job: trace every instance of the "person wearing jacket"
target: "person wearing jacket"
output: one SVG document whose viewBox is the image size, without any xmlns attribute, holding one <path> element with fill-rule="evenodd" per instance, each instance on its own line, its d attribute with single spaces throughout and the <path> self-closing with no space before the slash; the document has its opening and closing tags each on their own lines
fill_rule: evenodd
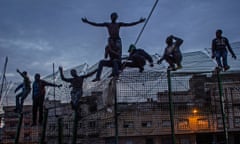
<svg viewBox="0 0 240 144">
<path fill-rule="evenodd" d="M 23 82 L 15 89 L 15 93 L 22 88 L 22 91 L 18 94 L 16 96 L 16 109 L 15 107 L 14 111 L 17 112 L 21 113 L 22 111 L 23 106 L 24 102 L 24 101 L 29 94 L 31 90 L 31 82 L 26 71 L 21 72 L 18 68 L 16 71 L 22 76 L 23 80 Z"/>
<path fill-rule="evenodd" d="M 225 72 L 227 70 L 231 67 L 228 64 L 227 57 L 228 51 L 229 51 L 234 59 L 236 59 L 236 56 L 233 51 L 231 47 L 227 38 L 222 36 L 222 30 L 220 29 L 219 28 L 216 32 L 216 39 L 215 37 L 212 41 L 212 58 L 215 58 L 218 65 L 217 69 L 222 70 L 223 68 Z"/>
<path fill-rule="evenodd" d="M 144 66 L 146 65 L 146 61 L 148 61 L 149 62 L 151 67 L 153 67 L 154 66 L 152 57 L 144 50 L 142 49 L 137 49 L 135 45 L 133 44 L 132 43 L 129 47 L 128 53 L 129 51 L 129 56 L 126 58 L 128 61 L 123 62 L 121 68 L 122 66 L 122 70 L 127 67 L 138 68 L 139 68 L 139 72 L 143 72 L 144 70 Z"/>
<path fill-rule="evenodd" d="M 35 79 L 32 85 L 32 99 L 33 103 L 32 110 L 32 126 L 34 126 L 36 125 L 37 115 L 38 110 L 39 112 L 38 120 L 39 124 L 42 124 L 43 116 L 43 106 L 45 98 L 45 92 L 46 94 L 45 87 L 47 86 L 56 87 L 60 87 L 63 85 L 59 84 L 59 85 L 51 83 L 41 79 L 39 73 L 36 73 L 35 75 Z"/>
</svg>

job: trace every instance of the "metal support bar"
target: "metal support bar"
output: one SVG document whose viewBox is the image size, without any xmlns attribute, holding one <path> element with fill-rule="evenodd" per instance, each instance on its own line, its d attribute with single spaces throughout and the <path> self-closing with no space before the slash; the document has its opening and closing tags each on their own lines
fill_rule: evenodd
<svg viewBox="0 0 240 144">
<path fill-rule="evenodd" d="M 176 144 L 175 132 L 174 128 L 175 130 L 174 125 L 174 114 L 173 110 L 174 111 L 173 107 L 172 94 L 171 79 L 171 71 L 169 70 L 167 70 L 168 85 L 168 93 L 169 101 L 170 113 L 171 127 L 172 141 L 173 144 Z"/>
<path fill-rule="evenodd" d="M 22 124 L 23 114 L 21 113 L 20 112 L 18 124 L 17 131 L 15 138 L 15 144 L 18 144 L 19 142 L 19 138 Z"/>
<path fill-rule="evenodd" d="M 44 113 L 43 122 L 42 131 L 41 135 L 40 144 L 44 144 L 45 142 L 45 138 L 46 128 L 48 116 L 48 109 L 45 109 Z"/>
<path fill-rule="evenodd" d="M 73 129 L 73 133 L 72 144 L 76 144 L 77 138 L 77 134 L 78 120 L 78 111 L 76 110 L 74 110 L 74 118 Z"/>
<path fill-rule="evenodd" d="M 111 83 L 114 91 L 114 111 L 115 125 L 115 144 L 118 144 L 118 106 L 116 105 L 118 105 L 117 101 L 117 97 L 116 84 L 116 78 L 113 78 L 111 82 L 113 83 Z"/>
<path fill-rule="evenodd" d="M 63 119 L 62 118 L 58 118 L 58 144 L 62 144 L 63 142 L 63 125 L 62 127 L 63 123 Z"/>
<path fill-rule="evenodd" d="M 217 72 L 218 86 L 219 90 L 220 102 L 222 117 L 222 121 L 224 130 L 225 140 L 225 144 L 228 144 L 228 131 L 226 125 L 226 117 L 224 109 L 225 105 L 224 100 L 222 89 L 222 84 L 221 80 L 220 73 L 218 70 Z"/>
</svg>

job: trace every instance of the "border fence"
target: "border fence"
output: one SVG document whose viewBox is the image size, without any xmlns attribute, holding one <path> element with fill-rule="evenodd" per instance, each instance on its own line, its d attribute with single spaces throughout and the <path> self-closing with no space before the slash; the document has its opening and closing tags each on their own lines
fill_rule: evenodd
<svg viewBox="0 0 240 144">
<path fill-rule="evenodd" d="M 215 143 L 236 144 L 240 142 L 240 80 L 239 73 L 229 73 L 225 72 L 221 73 L 211 72 L 191 73 L 169 72 L 171 71 L 164 72 L 148 71 L 141 73 L 134 71 L 124 71 L 118 79 L 110 78 L 107 80 L 105 85 L 101 85 L 102 90 L 96 88 L 91 94 L 82 98 L 82 102 L 79 110 L 74 112 L 67 103 L 64 104 L 57 101 L 50 101 L 45 103 L 46 110 L 43 124 L 35 127 L 31 127 L 28 120 L 31 119 L 31 106 L 27 107 L 25 105 L 21 125 L 17 124 L 18 116 L 10 115 L 11 107 L 5 107 L 6 114 L 4 118 L 5 122 L 2 132 L 1 144 L 14 143 L 49 143 L 53 144 L 57 143 L 88 144 L 184 144 L 211 144 Z M 53 103 L 57 103 L 56 107 Z"/>
</svg>

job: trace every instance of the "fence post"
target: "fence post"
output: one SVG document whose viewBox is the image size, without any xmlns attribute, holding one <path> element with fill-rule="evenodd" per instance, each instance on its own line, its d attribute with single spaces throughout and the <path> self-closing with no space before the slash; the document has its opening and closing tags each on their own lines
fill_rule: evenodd
<svg viewBox="0 0 240 144">
<path fill-rule="evenodd" d="M 44 144 L 45 142 L 45 138 L 46 128 L 48 116 L 48 109 L 45 109 L 44 113 L 43 122 L 42 131 L 41 135 L 40 144 Z"/>
<path fill-rule="evenodd" d="M 62 122 L 62 118 L 58 118 L 58 144 L 62 144 L 63 138 L 63 129 Z"/>
<path fill-rule="evenodd" d="M 78 121 L 78 111 L 76 108 L 74 111 L 74 118 L 73 129 L 73 133 L 72 144 L 76 144 L 77 137 L 77 133 Z"/>
<path fill-rule="evenodd" d="M 172 141 L 173 144 L 176 144 L 175 134 L 174 121 L 174 114 L 173 110 L 174 111 L 173 107 L 172 94 L 171 79 L 171 71 L 169 70 L 167 70 L 168 85 L 168 93 L 169 101 L 170 113 L 171 127 Z"/>
<path fill-rule="evenodd" d="M 217 72 L 218 86 L 219 90 L 220 102 L 222 117 L 222 121 L 224 130 L 225 140 L 225 144 L 228 144 L 228 133 L 226 125 L 226 117 L 224 109 L 225 104 L 224 106 L 224 99 L 222 89 L 222 84 L 221 80 L 220 73 L 218 70 Z"/>
<path fill-rule="evenodd" d="M 118 144 L 118 105 L 117 107 L 118 103 L 117 100 L 117 96 L 116 81 L 117 81 L 115 77 L 112 79 L 112 83 L 111 83 L 113 88 L 114 94 L 114 111 L 115 125 L 115 144 Z"/>
<path fill-rule="evenodd" d="M 19 138 L 22 124 L 23 114 L 21 113 L 20 112 L 18 124 L 17 131 L 15 139 L 15 144 L 18 144 L 19 142 Z"/>
</svg>

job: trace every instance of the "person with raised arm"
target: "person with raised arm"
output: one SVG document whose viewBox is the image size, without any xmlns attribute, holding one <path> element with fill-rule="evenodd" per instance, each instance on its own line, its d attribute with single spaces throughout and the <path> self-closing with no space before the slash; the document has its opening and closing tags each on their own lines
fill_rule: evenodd
<svg viewBox="0 0 240 144">
<path fill-rule="evenodd" d="M 122 46 L 121 39 L 119 33 L 121 27 L 128 27 L 136 25 L 145 21 L 145 18 L 140 18 L 138 21 L 126 23 L 127 22 L 117 22 L 118 14 L 115 12 L 114 12 L 110 15 L 111 21 L 111 22 L 96 23 L 96 22 L 89 21 L 86 17 L 82 18 L 82 21 L 85 23 L 89 24 L 93 26 L 102 27 L 106 27 L 108 31 L 109 36 L 108 41 L 108 45 L 112 47 L 117 48 L 121 51 L 119 52 L 122 53 Z"/>
<path fill-rule="evenodd" d="M 15 93 L 22 88 L 22 91 L 18 94 L 16 96 L 16 109 L 15 107 L 14 111 L 17 112 L 21 113 L 22 111 L 23 106 L 25 98 L 28 96 L 31 90 L 31 82 L 26 71 L 21 72 L 19 69 L 15 70 L 22 76 L 23 80 L 23 81 L 20 85 L 19 84 L 15 90 Z"/>
<path fill-rule="evenodd" d="M 166 60 L 169 65 L 168 69 L 170 70 L 174 70 L 181 69 L 182 67 L 182 54 L 180 48 L 181 44 L 182 46 L 183 41 L 182 39 L 172 35 L 171 35 L 167 37 L 166 40 L 167 47 L 166 47 L 163 55 L 162 58 L 161 58 L 157 61 L 158 65 L 159 63 L 160 65 L 163 60 Z M 178 67 L 175 67 L 176 66 Z"/>
<path fill-rule="evenodd" d="M 71 69 L 70 73 L 71 73 L 72 78 L 65 78 L 64 74 L 63 73 L 63 69 L 60 65 L 59 70 L 61 79 L 66 82 L 70 83 L 70 87 L 72 88 L 71 93 L 71 101 L 72 109 L 77 110 L 79 106 L 80 98 L 82 96 L 83 92 L 83 83 L 84 79 L 93 75 L 96 71 L 95 69 L 94 71 L 87 74 L 78 76 L 77 71 L 75 69 Z"/>
<path fill-rule="evenodd" d="M 34 126 L 36 125 L 37 115 L 37 111 L 39 111 L 39 115 L 38 120 L 39 124 L 42 124 L 43 116 L 43 105 L 44 103 L 46 90 L 45 89 L 46 86 L 57 87 L 59 88 L 63 85 L 59 84 L 59 85 L 42 80 L 39 73 L 36 73 L 34 79 L 35 77 L 35 79 L 32 85 L 32 98 L 33 102 L 32 113 L 32 125 L 30 126 Z"/>
</svg>

